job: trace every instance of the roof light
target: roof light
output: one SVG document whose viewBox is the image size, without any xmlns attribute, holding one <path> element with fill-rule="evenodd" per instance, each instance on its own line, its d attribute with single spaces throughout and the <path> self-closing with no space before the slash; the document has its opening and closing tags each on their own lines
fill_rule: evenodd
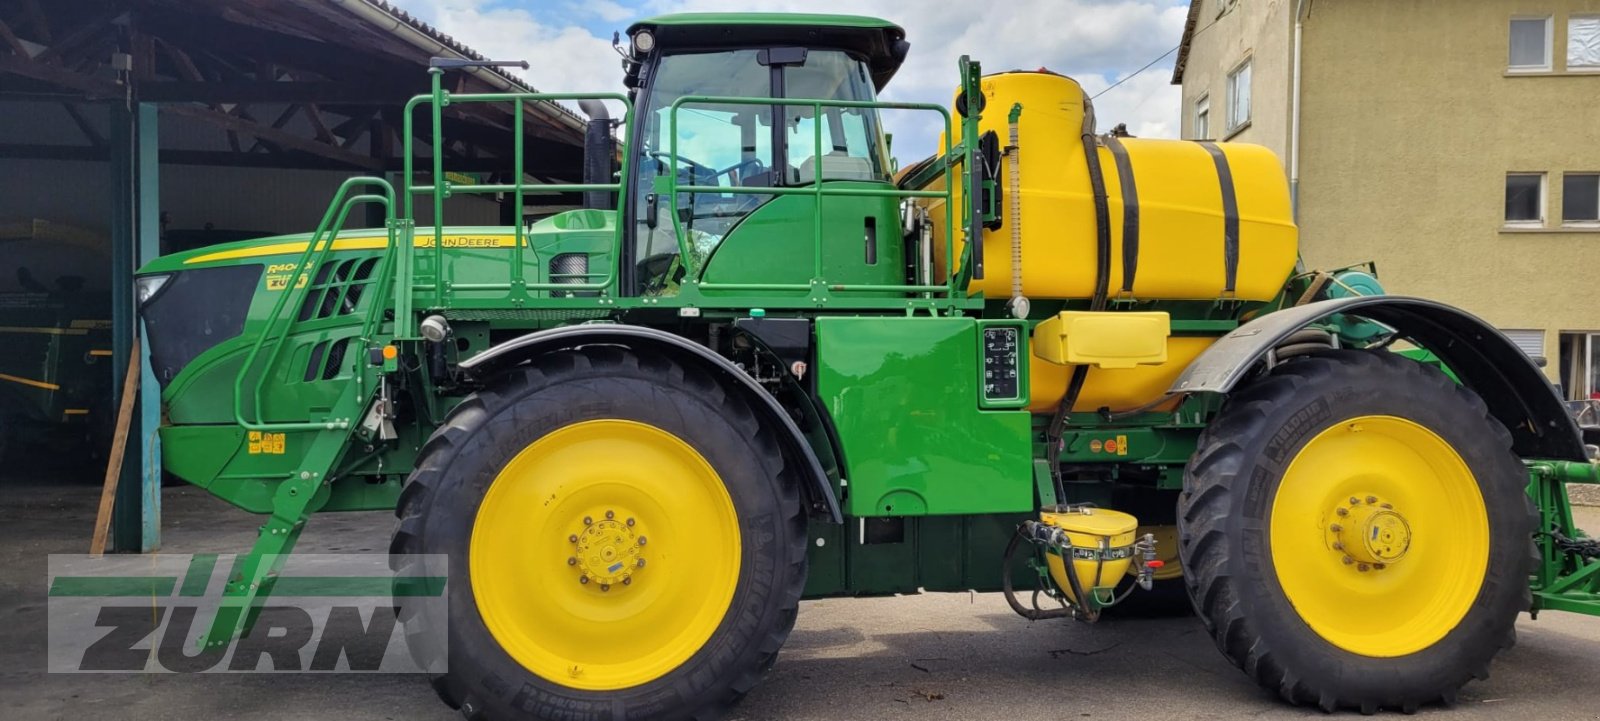
<svg viewBox="0 0 1600 721">
<path fill-rule="evenodd" d="M 633 50 L 640 54 L 647 54 L 653 51 L 655 47 L 655 39 L 652 32 L 643 29 L 632 37 Z"/>
</svg>

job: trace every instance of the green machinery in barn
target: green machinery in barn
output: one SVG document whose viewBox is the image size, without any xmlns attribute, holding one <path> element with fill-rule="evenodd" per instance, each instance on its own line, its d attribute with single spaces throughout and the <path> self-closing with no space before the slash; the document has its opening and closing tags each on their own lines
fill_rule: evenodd
<svg viewBox="0 0 1600 721">
<path fill-rule="evenodd" d="M 433 90 L 407 105 L 402 182 L 356 177 L 345 183 L 315 233 L 222 245 L 158 259 L 139 273 L 139 299 L 163 400 L 165 469 L 247 510 L 267 515 L 257 544 L 237 567 L 208 642 L 226 644 L 273 585 L 278 561 L 317 511 L 396 509 L 392 551 L 401 570 L 447 576 L 449 617 L 413 614 L 404 623 L 448 630 L 448 658 L 435 688 L 470 718 L 707 718 L 737 701 L 775 660 L 804 597 L 997 589 L 1023 617 L 1093 620 L 1126 598 L 1190 603 L 1228 658 L 1290 702 L 1368 710 L 1448 701 L 1507 644 L 1522 610 L 1600 611 L 1600 558 L 1572 525 L 1563 483 L 1598 480 L 1580 431 L 1540 371 L 1500 333 L 1463 311 L 1422 299 L 1387 296 L 1362 268 L 1317 272 L 1300 268 L 1285 179 L 1275 157 L 1254 145 L 1149 140 L 1096 132 L 1092 108 L 1073 80 L 1044 71 L 988 74 L 963 58 L 954 107 L 876 100 L 910 49 L 897 25 L 845 15 L 666 15 L 629 28 L 624 94 L 455 94 L 441 88 L 445 71 L 483 62 L 436 60 Z M 515 113 L 509 182 L 455 185 L 437 152 L 428 169 L 411 168 L 413 124 L 421 117 L 436 149 L 445 105 L 577 100 L 593 116 L 583 184 L 524 184 L 521 112 Z M 526 193 L 583 192 L 588 207 L 511 228 L 445 225 L 450 195 L 494 193 L 520 213 Z M 921 114 L 943 125 L 938 154 L 897 173 L 878 111 Z M 381 206 L 384 230 L 344 230 L 352 207 Z M 1434 353 L 1449 374 L 1395 352 L 1409 346 Z M 420 200 L 433 224 L 416 226 Z"/>
</svg>

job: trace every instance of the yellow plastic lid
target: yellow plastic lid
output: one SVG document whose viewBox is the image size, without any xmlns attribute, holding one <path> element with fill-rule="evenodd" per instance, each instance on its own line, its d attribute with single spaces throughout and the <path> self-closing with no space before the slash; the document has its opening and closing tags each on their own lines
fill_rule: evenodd
<svg viewBox="0 0 1600 721">
<path fill-rule="evenodd" d="M 1138 525 L 1137 519 L 1130 514 L 1110 509 L 1085 507 L 1063 512 L 1045 511 L 1041 512 L 1041 520 L 1046 524 L 1074 532 L 1104 536 L 1113 536 L 1134 532 Z"/>
</svg>

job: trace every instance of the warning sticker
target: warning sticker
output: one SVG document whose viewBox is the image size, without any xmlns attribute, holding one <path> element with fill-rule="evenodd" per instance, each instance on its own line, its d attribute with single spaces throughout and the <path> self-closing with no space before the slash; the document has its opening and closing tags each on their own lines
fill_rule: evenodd
<svg viewBox="0 0 1600 721">
<path fill-rule="evenodd" d="M 285 453 L 285 434 L 281 432 L 276 433 L 268 432 L 251 431 L 248 435 L 248 453 L 252 455 L 270 454 L 275 455 L 281 455 Z"/>
</svg>

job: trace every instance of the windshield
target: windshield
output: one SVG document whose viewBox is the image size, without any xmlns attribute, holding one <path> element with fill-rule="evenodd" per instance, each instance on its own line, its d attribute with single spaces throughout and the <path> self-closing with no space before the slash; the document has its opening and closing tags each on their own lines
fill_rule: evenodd
<svg viewBox="0 0 1600 721">
<path fill-rule="evenodd" d="M 862 101 L 875 99 L 866 64 L 839 50 L 811 50 L 798 54 L 802 61 L 781 65 L 763 64 L 765 49 L 672 54 L 661 58 L 653 73 L 639 136 L 635 204 L 635 243 L 646 292 L 660 292 L 678 270 L 677 241 L 672 224 L 674 211 L 688 239 L 695 265 L 701 263 L 736 224 L 775 195 L 766 193 L 734 192 L 680 193 L 675 202 L 657 193 L 656 181 L 669 171 L 676 138 L 676 177 L 679 185 L 755 188 L 808 185 L 819 175 L 825 180 L 887 181 L 887 153 L 876 109 L 823 108 L 820 162 L 815 147 L 818 122 L 814 108 L 686 102 L 678 108 L 674 122 L 672 103 L 689 96 L 811 98 Z M 775 113 L 785 121 L 775 131 L 773 120 Z"/>
</svg>

